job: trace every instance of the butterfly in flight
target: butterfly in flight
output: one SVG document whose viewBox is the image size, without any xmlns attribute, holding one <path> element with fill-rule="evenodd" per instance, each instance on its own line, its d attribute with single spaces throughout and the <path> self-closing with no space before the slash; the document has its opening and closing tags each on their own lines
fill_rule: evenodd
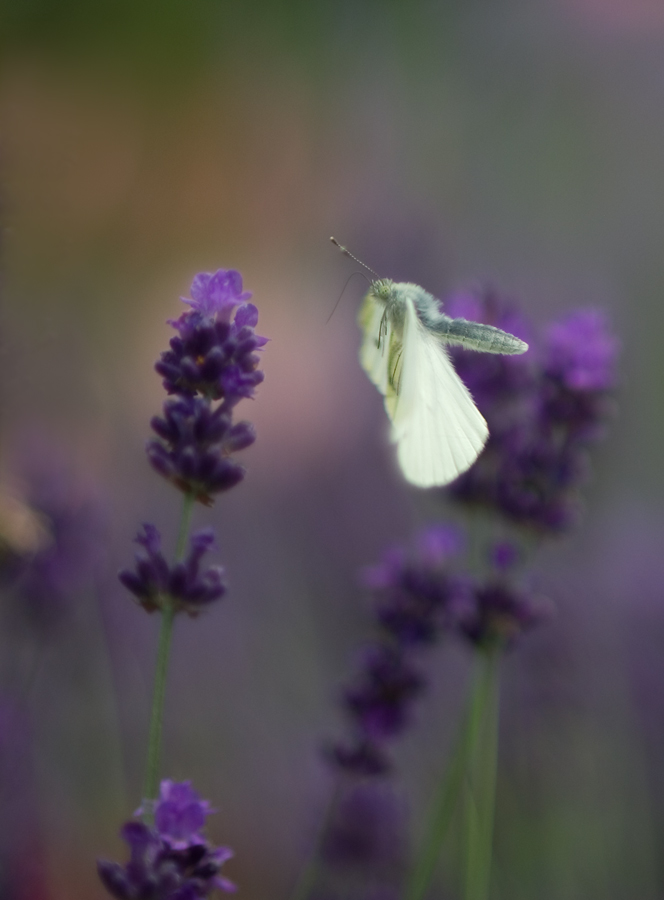
<svg viewBox="0 0 664 900">
<path fill-rule="evenodd" d="M 445 345 L 453 344 L 481 352 L 511 355 L 524 353 L 529 346 L 517 337 L 490 325 L 446 316 L 438 300 L 418 285 L 382 279 L 370 268 L 374 278 L 359 312 L 358 321 L 363 333 L 359 361 L 384 398 L 384 405 L 391 422 L 391 440 L 396 444 L 399 463 L 406 480 L 419 487 L 428 488 L 448 484 L 473 465 L 488 438 L 488 427 L 468 390 L 456 372 Z M 333 243 L 346 255 L 368 268 L 332 238 Z"/>
</svg>

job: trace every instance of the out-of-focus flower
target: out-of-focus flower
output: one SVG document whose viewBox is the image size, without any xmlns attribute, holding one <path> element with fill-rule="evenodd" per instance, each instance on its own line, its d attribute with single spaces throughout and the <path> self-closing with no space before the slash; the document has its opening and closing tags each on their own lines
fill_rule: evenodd
<svg viewBox="0 0 664 900">
<path fill-rule="evenodd" d="M 407 723 L 410 702 L 424 687 L 424 679 L 408 662 L 404 654 L 390 647 L 378 644 L 366 648 L 358 683 L 345 691 L 344 703 L 362 734 L 377 742 L 400 733 Z"/>
<path fill-rule="evenodd" d="M 551 617 L 553 610 L 551 603 L 544 598 L 513 587 L 502 581 L 489 582 L 482 584 L 478 584 L 473 592 L 473 605 L 457 623 L 458 632 L 479 648 L 498 645 L 508 646 L 524 633 Z"/>
<path fill-rule="evenodd" d="M 563 320 L 550 326 L 545 340 L 545 371 L 548 376 L 560 380 L 564 386 L 574 391 L 604 391 L 615 387 L 615 360 L 619 349 L 617 339 L 609 333 L 604 313 L 595 309 L 586 309 L 574 312 Z"/>
<path fill-rule="evenodd" d="M 351 723 L 353 736 L 338 743 L 328 750 L 328 757 L 339 769 L 359 777 L 384 775 L 391 768 L 385 746 L 406 728 L 410 721 L 413 702 L 425 687 L 426 680 L 413 662 L 417 650 L 436 641 L 444 632 L 452 630 L 459 616 L 469 602 L 467 579 L 457 576 L 451 568 L 463 545 L 460 532 L 451 526 L 437 525 L 423 530 L 408 549 L 395 547 L 390 549 L 379 564 L 366 568 L 361 579 L 374 597 L 374 614 L 380 636 L 362 652 L 356 679 L 343 693 L 343 704 Z"/>
<path fill-rule="evenodd" d="M 136 555 L 135 569 L 120 571 L 119 579 L 134 595 L 148 613 L 163 608 L 165 603 L 174 603 L 176 612 L 183 611 L 194 617 L 212 602 L 222 597 L 226 590 L 223 567 L 212 566 L 200 572 L 201 557 L 214 545 L 214 535 L 211 529 L 202 529 L 191 536 L 188 554 L 182 561 L 169 566 L 161 550 L 161 534 L 154 525 L 146 522 L 134 541 L 142 548 Z"/>
<path fill-rule="evenodd" d="M 371 783 L 355 784 L 339 798 L 334 807 L 332 817 L 322 841 L 321 856 L 327 865 L 340 869 L 350 869 L 361 868 L 366 876 L 393 875 L 405 865 L 406 850 L 404 837 L 405 811 L 403 804 L 398 801 L 390 787 L 385 783 Z"/>
<path fill-rule="evenodd" d="M 489 425 L 489 439 L 476 464 L 449 487 L 450 494 L 459 502 L 485 505 L 519 525 L 531 527 L 541 533 L 562 531 L 574 523 L 580 503 L 578 489 L 586 478 L 588 446 L 597 439 L 611 410 L 610 394 L 615 384 L 615 366 L 619 343 L 610 332 L 603 315 L 597 310 L 581 310 L 550 326 L 542 341 L 530 339 L 530 350 L 521 357 L 492 357 L 453 347 L 452 351 L 458 372 L 468 386 Z M 469 315 L 522 336 L 528 332 L 511 301 L 503 300 L 494 290 L 489 290 L 451 298 L 447 311 L 452 315 Z M 472 299 L 475 308 L 467 309 Z"/>
<path fill-rule="evenodd" d="M 142 822 L 131 821 L 122 826 L 121 835 L 130 847 L 130 861 L 124 866 L 110 861 L 98 861 L 98 871 L 102 882 L 110 894 L 120 900 L 195 900 L 207 897 L 215 890 L 234 891 L 236 886 L 220 874 L 221 866 L 234 855 L 228 847 L 213 847 L 200 833 L 207 815 L 211 812 L 207 801 L 201 801 L 189 782 L 177 783 L 166 780 L 161 782 L 160 797 L 153 803 L 155 822 L 153 829 Z"/>
<path fill-rule="evenodd" d="M 161 782 L 158 799 L 152 801 L 146 800 L 136 812 L 136 816 L 148 813 L 154 818 L 155 828 L 162 839 L 166 841 L 175 849 L 186 849 L 187 847 L 205 843 L 205 838 L 199 833 L 204 828 L 207 816 L 214 812 L 207 800 L 202 800 L 189 781 L 179 783 L 166 779 Z"/>
<path fill-rule="evenodd" d="M 12 490 L 0 489 L 0 578 L 12 589 L 17 613 L 37 627 L 51 627 L 59 620 L 75 593 L 92 575 L 103 554 L 105 523 L 101 502 L 45 436 L 25 442 L 15 468 L 16 485 Z"/>
<path fill-rule="evenodd" d="M 449 570 L 449 563 L 462 549 L 461 535 L 458 530 L 446 525 L 435 525 L 421 532 L 415 540 L 413 550 L 407 554 L 402 548 L 390 548 L 379 564 L 365 569 L 363 579 L 365 586 L 371 589 L 375 598 L 375 615 L 382 628 L 401 645 L 433 642 L 441 629 L 446 628 L 465 600 L 466 590 L 464 581 Z"/>
</svg>

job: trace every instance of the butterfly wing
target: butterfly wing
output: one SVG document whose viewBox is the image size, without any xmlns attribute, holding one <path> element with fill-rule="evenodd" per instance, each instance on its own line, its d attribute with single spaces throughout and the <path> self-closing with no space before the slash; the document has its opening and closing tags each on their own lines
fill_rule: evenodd
<svg viewBox="0 0 664 900">
<path fill-rule="evenodd" d="M 390 319 L 385 312 L 385 304 L 378 301 L 369 293 L 365 298 L 358 316 L 358 322 L 364 333 L 363 341 L 360 350 L 360 360 L 371 381 L 386 398 L 386 404 L 396 397 L 395 380 L 398 385 L 402 344 Z"/>
<path fill-rule="evenodd" d="M 405 477 L 412 483 L 423 488 L 448 484 L 475 462 L 488 436 L 488 427 L 467 389 L 455 371 L 443 344 L 420 323 L 412 299 L 406 298 L 404 323 L 392 392 L 386 391 L 385 404 L 392 421 L 392 439 L 397 445 L 398 459 Z"/>
</svg>

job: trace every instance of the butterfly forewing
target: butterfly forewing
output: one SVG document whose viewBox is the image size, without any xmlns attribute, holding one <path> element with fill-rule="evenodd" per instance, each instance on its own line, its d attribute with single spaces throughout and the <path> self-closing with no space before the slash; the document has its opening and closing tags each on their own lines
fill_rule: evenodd
<svg viewBox="0 0 664 900">
<path fill-rule="evenodd" d="M 483 447 L 488 435 L 487 423 L 477 409 L 469 392 L 456 373 L 443 345 L 421 325 L 412 300 L 407 299 L 406 303 L 400 360 L 399 390 L 393 403 L 385 403 L 392 420 L 392 438 L 398 445 L 398 458 L 405 477 L 412 483 L 421 487 L 430 487 L 449 483 L 473 464 Z"/>
</svg>

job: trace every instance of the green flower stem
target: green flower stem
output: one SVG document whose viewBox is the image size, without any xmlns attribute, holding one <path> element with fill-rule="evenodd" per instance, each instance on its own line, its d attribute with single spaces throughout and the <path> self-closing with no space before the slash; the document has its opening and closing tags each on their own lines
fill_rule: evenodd
<svg viewBox="0 0 664 900">
<path fill-rule="evenodd" d="M 478 722 L 478 737 L 469 760 L 469 774 L 466 815 L 466 866 L 464 900 L 488 900 L 490 885 L 496 782 L 499 712 L 499 686 L 498 667 L 501 653 L 499 647 L 480 652 L 481 677 L 485 699 L 481 716 Z"/>
<path fill-rule="evenodd" d="M 161 612 L 161 623 L 156 663 L 153 699 L 150 726 L 144 795 L 145 799 L 156 799 L 158 794 L 159 774 L 164 712 L 166 681 L 174 621 L 176 612 L 171 598 L 165 595 Z M 176 561 L 180 561 L 184 556 L 195 500 L 194 495 L 185 493 L 176 549 Z"/>
<path fill-rule="evenodd" d="M 478 653 L 472 688 L 466 712 L 453 755 L 436 792 L 429 824 L 421 851 L 416 859 L 405 895 L 407 900 L 422 900 L 425 896 L 439 860 L 441 850 L 460 798 L 470 762 L 474 755 L 491 690 L 491 680 L 487 676 L 486 653 Z"/>
</svg>

